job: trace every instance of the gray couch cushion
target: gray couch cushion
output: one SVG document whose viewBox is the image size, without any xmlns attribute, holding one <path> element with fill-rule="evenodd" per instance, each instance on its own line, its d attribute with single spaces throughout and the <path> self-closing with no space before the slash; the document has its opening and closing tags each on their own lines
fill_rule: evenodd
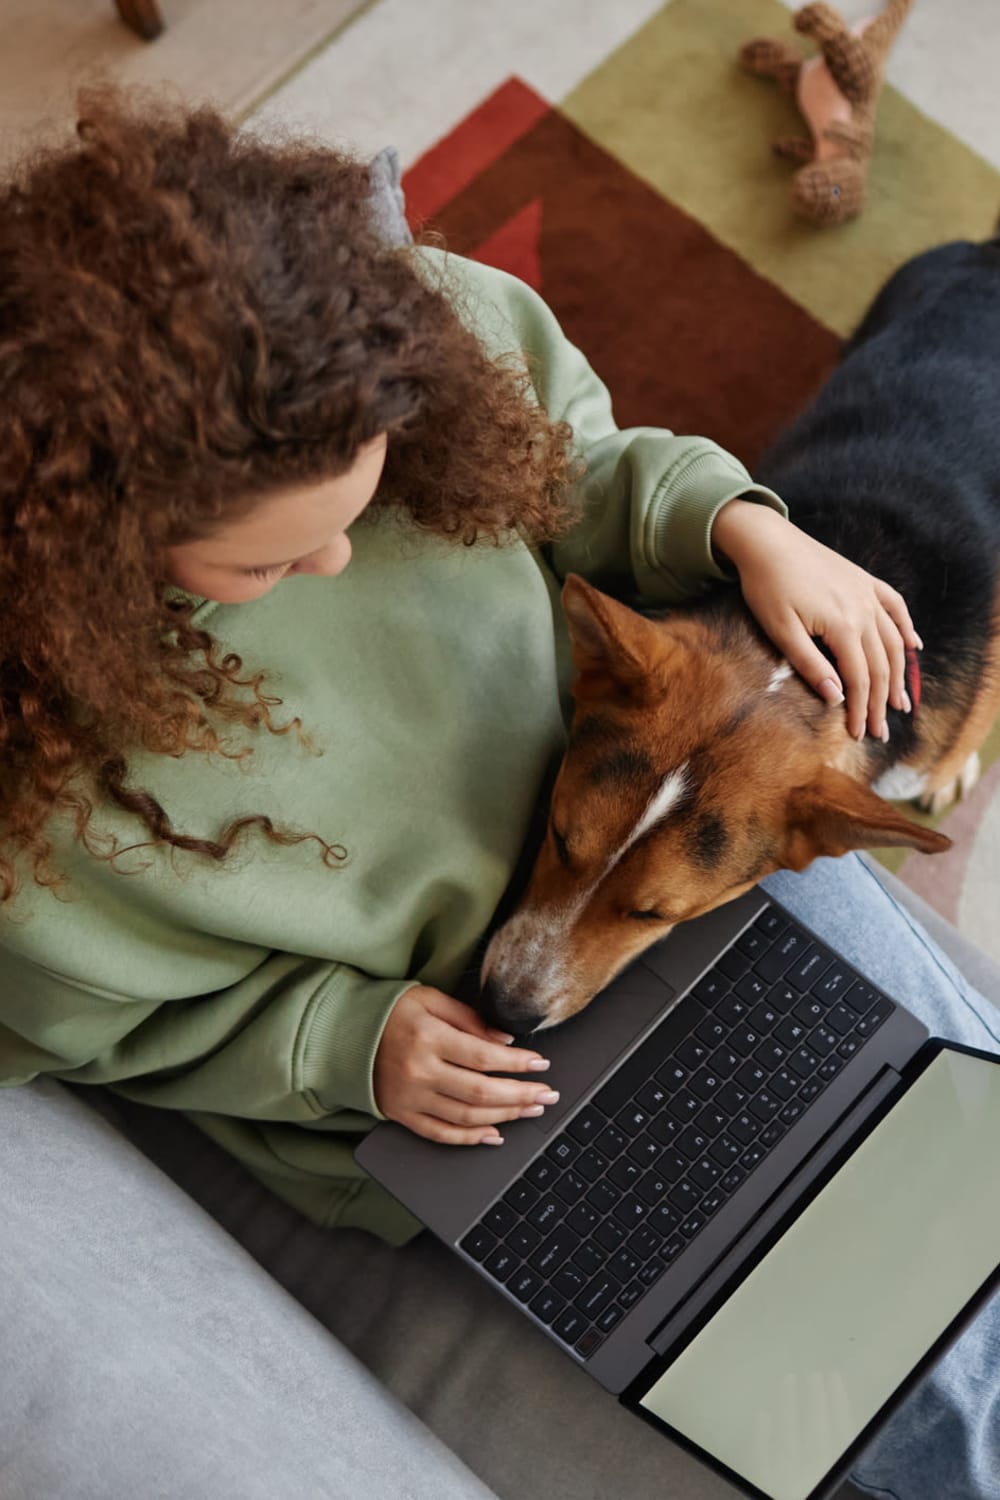
<svg viewBox="0 0 1000 1500">
<path fill-rule="evenodd" d="M 0 1279 L 0 1492 L 6 1500 L 273 1500 L 302 1496 L 319 1500 L 489 1500 L 484 1487 L 322 1327 L 155 1167 L 66 1088 L 48 1081 L 0 1092 L 3 1275 Z M 313 1268 L 331 1297 L 338 1293 L 328 1267 Z M 274 1205 L 265 1193 L 260 1204 L 266 1215 Z"/>
</svg>

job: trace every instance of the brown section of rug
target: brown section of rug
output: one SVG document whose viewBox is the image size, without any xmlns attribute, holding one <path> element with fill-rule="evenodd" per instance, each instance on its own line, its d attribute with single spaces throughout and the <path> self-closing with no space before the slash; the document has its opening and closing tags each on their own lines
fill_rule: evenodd
<svg viewBox="0 0 1000 1500">
<path fill-rule="evenodd" d="M 553 110 L 533 126 L 433 217 L 453 251 L 507 267 L 497 249 L 530 231 L 537 236 L 537 256 L 521 245 L 509 269 L 523 274 L 526 263 L 539 267 L 540 289 L 569 335 L 613 392 L 616 417 L 621 426 L 650 424 L 709 436 L 752 465 L 765 445 L 819 386 L 837 357 L 839 339 L 687 215 L 655 192 Z M 516 235 L 502 233 L 515 220 Z"/>
</svg>

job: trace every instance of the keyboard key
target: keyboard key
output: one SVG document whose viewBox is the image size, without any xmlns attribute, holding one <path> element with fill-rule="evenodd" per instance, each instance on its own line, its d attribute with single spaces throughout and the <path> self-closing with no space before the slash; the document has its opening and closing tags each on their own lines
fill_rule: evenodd
<svg viewBox="0 0 1000 1500">
<path fill-rule="evenodd" d="M 595 1326 L 600 1333 L 607 1334 L 618 1323 L 623 1315 L 623 1311 L 617 1302 L 607 1306 L 597 1319 Z"/>
<path fill-rule="evenodd" d="M 801 1079 L 786 1068 L 782 1067 L 771 1076 L 769 1083 L 770 1090 L 782 1100 L 787 1100 L 795 1096 L 800 1086 Z"/>
<path fill-rule="evenodd" d="M 601 1216 L 593 1206 L 585 1202 L 577 1204 L 568 1215 L 565 1221 L 567 1225 L 582 1237 L 591 1233 L 600 1222 Z"/>
<path fill-rule="evenodd" d="M 578 1247 L 572 1258 L 573 1264 L 580 1268 L 586 1276 L 592 1277 L 598 1273 L 607 1259 L 607 1253 L 592 1241 L 586 1241 Z"/>
<path fill-rule="evenodd" d="M 544 1157 L 539 1157 L 525 1169 L 524 1177 L 529 1183 L 542 1190 L 549 1188 L 558 1177 L 561 1169 L 552 1162 Z"/>
<path fill-rule="evenodd" d="M 538 1189 L 528 1182 L 522 1179 L 514 1183 L 503 1195 L 503 1201 L 516 1213 L 521 1214 L 528 1211 L 538 1199 L 539 1195 Z"/>
<path fill-rule="evenodd" d="M 708 972 L 693 988 L 691 992 L 696 999 L 707 1008 L 711 1009 L 714 1005 L 729 989 L 729 982 L 724 975 L 714 970 Z"/>
<path fill-rule="evenodd" d="M 734 992 L 721 1000 L 715 1008 L 714 1014 L 721 1020 L 731 1027 L 736 1025 L 747 1017 L 751 1008 L 750 1003 L 743 999 Z"/>
<path fill-rule="evenodd" d="M 509 1231 L 503 1242 L 524 1260 L 538 1247 L 541 1240 L 540 1232 L 526 1222 L 520 1222 Z"/>
<path fill-rule="evenodd" d="M 627 1136 L 634 1136 L 644 1129 L 648 1122 L 649 1114 L 635 1103 L 627 1106 L 615 1116 L 615 1123 Z"/>
<path fill-rule="evenodd" d="M 823 1058 L 835 1049 L 840 1040 L 837 1034 L 825 1025 L 819 1025 L 811 1031 L 805 1045 Z"/>
<path fill-rule="evenodd" d="M 753 971 L 745 975 L 734 987 L 734 993 L 741 999 L 755 1005 L 766 996 L 769 986 L 767 981 Z"/>
<path fill-rule="evenodd" d="M 574 1119 L 567 1125 L 566 1132 L 578 1143 L 585 1146 L 591 1144 L 596 1136 L 606 1125 L 607 1121 L 598 1108 L 592 1102 L 576 1115 Z"/>
<path fill-rule="evenodd" d="M 548 1233 L 563 1216 L 566 1207 L 554 1196 L 546 1195 L 539 1200 L 532 1208 L 526 1216 L 529 1223 L 544 1233 Z"/>
<path fill-rule="evenodd" d="M 589 1281 L 588 1277 L 569 1261 L 552 1277 L 552 1284 L 559 1294 L 572 1301 L 580 1295 Z"/>
<path fill-rule="evenodd" d="M 838 1074 L 845 1065 L 845 1061 L 835 1052 L 825 1059 L 817 1071 L 816 1076 L 827 1083 Z"/>
<path fill-rule="evenodd" d="M 755 926 L 751 926 L 737 940 L 735 946 L 739 951 L 750 957 L 752 961 L 761 956 L 770 947 L 770 939 Z"/>
<path fill-rule="evenodd" d="M 621 1196 L 621 1190 L 606 1180 L 596 1182 L 586 1195 L 586 1201 L 594 1206 L 601 1215 L 609 1213 Z"/>
<path fill-rule="evenodd" d="M 755 1059 L 749 1059 L 736 1075 L 736 1083 L 745 1090 L 748 1098 L 754 1094 L 769 1079 L 770 1071 Z"/>
<path fill-rule="evenodd" d="M 519 1301 L 526 1303 L 530 1301 L 541 1288 L 541 1281 L 537 1274 L 525 1266 L 520 1268 L 506 1283 L 508 1288 Z"/>
<path fill-rule="evenodd" d="M 675 1054 L 675 1060 L 680 1063 L 690 1072 L 695 1070 L 708 1058 L 710 1051 L 709 1046 L 695 1036 L 689 1036 L 678 1047 Z"/>
<path fill-rule="evenodd" d="M 670 1097 L 685 1086 L 692 1070 L 679 1060 L 677 1056 L 672 1056 L 657 1071 L 655 1077 L 656 1081 L 664 1086 Z"/>
<path fill-rule="evenodd" d="M 647 1289 L 637 1281 L 619 1291 L 616 1301 L 618 1306 L 627 1312 L 640 1298 Z"/>
<path fill-rule="evenodd" d="M 714 1106 L 725 1114 L 730 1119 L 744 1108 L 751 1091 L 745 1090 L 734 1081 L 730 1081 L 719 1092 L 713 1102 Z"/>
<path fill-rule="evenodd" d="M 773 1037 L 769 1037 L 754 1053 L 755 1059 L 768 1068 L 769 1073 L 782 1065 L 788 1054 L 788 1049 Z"/>
<path fill-rule="evenodd" d="M 840 1044 L 837 1049 L 837 1054 L 845 1061 L 850 1059 L 860 1048 L 863 1044 L 863 1039 L 856 1036 L 847 1036 Z"/>
<path fill-rule="evenodd" d="M 662 1234 L 653 1230 L 650 1218 L 633 1231 L 626 1242 L 626 1248 L 641 1263 L 657 1253 L 662 1238 Z M 671 1226 L 674 1222 L 673 1215 L 671 1217 Z M 612 1265 L 613 1274 L 617 1274 Z"/>
<path fill-rule="evenodd" d="M 703 1214 L 696 1212 L 687 1216 L 680 1225 L 679 1233 L 683 1239 L 690 1240 L 702 1229 L 707 1221 Z"/>
<path fill-rule="evenodd" d="M 755 965 L 757 973 L 770 983 L 783 977 L 786 972 L 799 957 L 807 946 L 805 936 L 790 928 Z"/>
<path fill-rule="evenodd" d="M 608 1180 L 621 1189 L 627 1189 L 633 1186 L 643 1175 L 643 1169 L 638 1163 L 624 1156 L 614 1163 L 608 1172 Z"/>
<path fill-rule="evenodd" d="M 679 1222 L 679 1215 L 674 1207 L 667 1203 L 661 1203 L 652 1209 L 642 1227 L 661 1236 L 670 1234 L 676 1229 Z"/>
<path fill-rule="evenodd" d="M 789 1069 L 805 1080 L 818 1066 L 821 1059 L 807 1047 L 801 1047 L 789 1055 L 788 1064 Z"/>
<path fill-rule="evenodd" d="M 760 1034 L 748 1025 L 741 1025 L 734 1030 L 729 1039 L 729 1045 L 744 1058 L 749 1057 L 761 1043 L 763 1039 Z"/>
<path fill-rule="evenodd" d="M 625 1148 L 629 1138 L 615 1125 L 610 1124 L 596 1137 L 595 1148 L 609 1158 L 617 1157 Z"/>
<path fill-rule="evenodd" d="M 686 1173 L 689 1159 L 678 1150 L 668 1149 L 661 1158 L 657 1165 L 658 1171 L 671 1183 L 679 1181 Z"/>
<path fill-rule="evenodd" d="M 588 1325 L 588 1320 L 584 1314 L 574 1307 L 570 1306 L 565 1309 L 552 1325 L 554 1333 L 566 1343 L 573 1344 L 581 1337 Z"/>
<path fill-rule="evenodd" d="M 481 1222 L 483 1226 L 499 1237 L 503 1237 L 514 1225 L 517 1220 L 517 1215 L 508 1205 L 501 1201 L 492 1206 L 483 1216 Z"/>
<path fill-rule="evenodd" d="M 699 1212 L 707 1219 L 719 1210 L 727 1200 L 727 1194 L 718 1186 L 709 1191 L 702 1200 L 699 1206 Z"/>
<path fill-rule="evenodd" d="M 786 1015 L 793 1010 L 799 999 L 799 992 L 783 982 L 770 987 L 768 994 L 768 1001 L 772 1008 Z"/>
<path fill-rule="evenodd" d="M 744 1153 L 740 1165 L 749 1173 L 766 1157 L 766 1149 L 761 1143 L 753 1143 Z"/>
<path fill-rule="evenodd" d="M 716 965 L 717 969 L 732 980 L 738 980 L 751 967 L 751 958 L 736 948 L 731 948 L 721 956 Z"/>
<path fill-rule="evenodd" d="M 712 1072 L 725 1079 L 732 1075 L 739 1066 L 742 1059 L 740 1055 L 727 1046 L 721 1046 L 712 1053 L 707 1065 Z"/>
<path fill-rule="evenodd" d="M 720 1186 L 728 1195 L 732 1195 L 742 1184 L 746 1179 L 746 1173 L 741 1167 L 735 1167 L 725 1174 L 720 1181 Z"/>
<path fill-rule="evenodd" d="M 604 1220 L 594 1234 L 593 1239 L 603 1248 L 612 1252 L 625 1242 L 626 1234 L 626 1229 L 613 1218 L 609 1218 Z"/>
<path fill-rule="evenodd" d="M 758 1144 L 769 1150 L 780 1140 L 785 1131 L 785 1127 L 779 1119 L 775 1119 L 762 1131 Z"/>
<path fill-rule="evenodd" d="M 651 1116 L 655 1114 L 666 1105 L 669 1095 L 666 1086 L 652 1079 L 637 1092 L 636 1099 L 637 1104 Z"/>
<path fill-rule="evenodd" d="M 638 1196 L 652 1208 L 665 1197 L 669 1185 L 665 1177 L 655 1171 L 649 1171 L 638 1183 L 635 1190 Z"/>
<path fill-rule="evenodd" d="M 856 982 L 848 991 L 844 998 L 847 1005 L 860 1015 L 864 1014 L 875 1004 L 879 997 L 878 992 L 869 985 L 862 982 Z"/>
<path fill-rule="evenodd" d="M 689 1181 L 685 1180 L 673 1187 L 668 1195 L 668 1202 L 680 1211 L 683 1216 L 693 1209 L 701 1195 L 698 1189 Z"/>
<path fill-rule="evenodd" d="M 590 1328 L 575 1342 L 574 1349 L 585 1359 L 592 1355 L 603 1340 L 603 1336 L 600 1331 L 595 1328 Z"/>
<path fill-rule="evenodd" d="M 481 1226 L 476 1226 L 466 1234 L 460 1242 L 460 1246 L 475 1262 L 482 1262 L 496 1245 L 496 1240 L 493 1234 Z"/>
<path fill-rule="evenodd" d="M 605 1271 L 594 1277 L 575 1300 L 576 1306 L 591 1319 L 601 1312 L 612 1300 L 622 1284 Z"/>
<path fill-rule="evenodd" d="M 848 991 L 853 979 L 853 975 L 847 966 L 838 960 L 834 960 L 823 975 L 812 987 L 813 994 L 828 1004 L 832 1004 L 840 999 Z"/>
<path fill-rule="evenodd" d="M 621 1200 L 612 1212 L 612 1218 L 615 1219 L 627 1228 L 631 1228 L 638 1224 L 646 1215 L 649 1210 L 649 1206 L 637 1197 L 630 1195 Z"/>
<path fill-rule="evenodd" d="M 694 1035 L 700 1040 L 713 1048 L 727 1040 L 729 1028 L 727 1024 L 716 1016 L 712 1015 L 705 1019 L 700 1025 L 695 1028 Z"/>
<path fill-rule="evenodd" d="M 889 1000 L 883 998 L 876 1001 L 872 1008 L 860 1019 L 855 1028 L 855 1033 L 865 1038 L 870 1035 L 887 1020 L 895 1007 Z"/>
<path fill-rule="evenodd" d="M 565 1307 L 565 1300 L 549 1287 L 544 1287 L 532 1300 L 529 1305 L 532 1312 L 545 1324 L 549 1326 Z"/>
<path fill-rule="evenodd" d="M 831 955 L 811 943 L 799 955 L 796 961 L 784 974 L 784 980 L 794 988 L 801 990 L 809 990 L 825 972 L 831 961 Z"/>
<path fill-rule="evenodd" d="M 738 1161 L 742 1153 L 743 1147 L 728 1135 L 713 1143 L 709 1153 L 712 1159 L 725 1168 Z"/>
<path fill-rule="evenodd" d="M 546 1148 L 545 1155 L 561 1166 L 568 1166 L 578 1155 L 581 1149 L 580 1144 L 563 1132 Z"/>
<path fill-rule="evenodd" d="M 709 1139 L 713 1139 L 724 1131 L 729 1122 L 730 1112 L 721 1111 L 716 1106 L 719 1095 L 714 1101 L 705 1107 L 699 1114 L 694 1122 L 695 1128 Z"/>
<path fill-rule="evenodd" d="M 793 1015 L 788 1015 L 783 1019 L 775 1030 L 774 1035 L 781 1043 L 790 1049 L 793 1049 L 802 1043 L 808 1033 L 808 1025 Z"/>
<path fill-rule="evenodd" d="M 663 1145 L 668 1146 L 673 1145 L 685 1127 L 682 1122 L 667 1114 L 661 1114 L 651 1120 L 648 1134 Z"/>
<path fill-rule="evenodd" d="M 780 1108 L 781 1102 L 776 1096 L 767 1090 L 762 1089 L 751 1100 L 748 1106 L 748 1112 L 763 1122 L 770 1121 Z"/>
<path fill-rule="evenodd" d="M 669 1107 L 669 1114 L 680 1120 L 687 1120 L 697 1114 L 705 1101 L 699 1098 L 686 1089 L 673 1099 Z"/>
<path fill-rule="evenodd" d="M 678 1151 L 689 1160 L 693 1160 L 708 1149 L 709 1137 L 692 1125 L 682 1136 L 678 1143 Z"/>
<path fill-rule="evenodd" d="M 826 1013 L 826 1006 L 812 995 L 805 995 L 794 1008 L 793 1015 L 809 1028 L 824 1020 Z"/>
<path fill-rule="evenodd" d="M 506 1246 L 500 1244 L 484 1262 L 485 1269 L 498 1281 L 502 1283 L 519 1267 L 519 1258 Z"/>
<path fill-rule="evenodd" d="M 572 1204 L 585 1194 L 588 1186 L 587 1180 L 572 1170 L 567 1170 L 556 1183 L 553 1190 L 555 1195 L 567 1204 Z"/>
<path fill-rule="evenodd" d="M 763 1036 L 768 1035 L 782 1020 L 783 1012 L 773 1006 L 768 1001 L 764 1001 L 754 1007 L 750 1015 L 748 1024 Z"/>
<path fill-rule="evenodd" d="M 824 1086 L 823 1082 L 817 1077 L 814 1078 L 805 1083 L 799 1091 L 798 1097 L 807 1103 L 812 1102 L 822 1090 Z"/>
<path fill-rule="evenodd" d="M 772 940 L 778 938 L 785 930 L 788 924 L 786 919 L 773 907 L 767 907 L 754 921 L 753 928 L 759 931 Z"/>
<path fill-rule="evenodd" d="M 630 1281 L 637 1275 L 645 1257 L 639 1257 L 623 1246 L 607 1263 L 607 1268 L 608 1273 L 622 1283 Z"/>
<path fill-rule="evenodd" d="M 759 1129 L 759 1123 L 748 1113 L 744 1111 L 732 1119 L 730 1126 L 730 1134 L 744 1146 L 754 1139 Z"/>
<path fill-rule="evenodd" d="M 841 1037 L 846 1035 L 852 1030 L 858 1019 L 857 1014 L 841 1001 L 827 1014 L 826 1024 Z"/>
<path fill-rule="evenodd" d="M 642 1268 L 637 1279 L 645 1286 L 651 1286 L 659 1277 L 665 1269 L 665 1262 L 662 1258 L 658 1257 L 647 1262 Z"/>
<path fill-rule="evenodd" d="M 780 1121 L 787 1126 L 793 1124 L 799 1118 L 806 1108 L 804 1101 L 797 1099 L 792 1099 L 785 1104 L 779 1114 Z"/>
<path fill-rule="evenodd" d="M 685 1242 L 678 1233 L 664 1244 L 661 1250 L 661 1258 L 666 1264 L 670 1264 L 686 1247 Z"/>
<path fill-rule="evenodd" d="M 578 1244 L 578 1236 L 564 1224 L 557 1227 L 553 1232 L 529 1257 L 529 1265 L 542 1275 L 550 1278 L 576 1248 Z"/>
<path fill-rule="evenodd" d="M 590 1147 L 581 1154 L 576 1163 L 576 1171 L 589 1182 L 596 1182 L 603 1177 L 608 1168 L 609 1159 L 593 1147 Z"/>
<path fill-rule="evenodd" d="M 699 1072 L 693 1075 L 690 1081 L 690 1090 L 702 1102 L 709 1100 L 718 1090 L 725 1080 L 707 1067 L 703 1067 Z"/>
<path fill-rule="evenodd" d="M 651 1135 L 643 1135 L 631 1143 L 627 1155 L 641 1166 L 648 1167 L 657 1161 L 665 1149 L 663 1145 Z"/>
<path fill-rule="evenodd" d="M 714 1186 L 721 1175 L 721 1168 L 708 1157 L 703 1157 L 692 1166 L 689 1174 L 690 1178 L 694 1183 L 705 1191 Z"/>
</svg>

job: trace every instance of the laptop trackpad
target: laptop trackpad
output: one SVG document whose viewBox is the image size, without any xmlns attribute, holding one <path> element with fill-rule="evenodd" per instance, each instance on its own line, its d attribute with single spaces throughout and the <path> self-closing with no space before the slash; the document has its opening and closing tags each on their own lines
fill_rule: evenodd
<svg viewBox="0 0 1000 1500">
<path fill-rule="evenodd" d="M 560 1094 L 559 1104 L 546 1107 L 545 1117 L 529 1122 L 539 1133 L 548 1134 L 576 1105 L 581 1095 L 658 1019 L 669 1010 L 677 991 L 639 960 L 611 983 L 591 1005 L 559 1027 L 533 1034 L 529 1043 L 553 1064 L 545 1077 Z"/>
</svg>

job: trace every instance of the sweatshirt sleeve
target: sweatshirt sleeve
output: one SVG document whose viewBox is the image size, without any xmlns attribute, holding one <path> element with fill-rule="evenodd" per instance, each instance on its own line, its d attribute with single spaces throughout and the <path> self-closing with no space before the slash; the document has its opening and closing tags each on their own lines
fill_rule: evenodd
<svg viewBox="0 0 1000 1500">
<path fill-rule="evenodd" d="M 787 516 L 786 506 L 774 492 L 755 483 L 741 462 L 713 442 L 700 436 L 679 436 L 662 427 L 616 428 L 609 393 L 580 351 L 565 337 L 554 314 L 534 291 L 516 278 L 495 269 L 451 256 L 440 259 L 460 316 L 479 334 L 491 354 L 523 353 L 538 400 L 553 420 L 565 420 L 573 430 L 576 449 L 586 468 L 578 486 L 580 519 L 570 532 L 547 549 L 554 570 L 561 579 L 571 572 L 637 589 L 649 603 L 673 604 L 700 593 L 712 580 L 731 580 L 735 574 L 723 570 L 712 555 L 710 540 L 715 515 L 729 500 L 739 497 L 762 503 Z"/>
<path fill-rule="evenodd" d="M 203 1111 L 249 1120 L 312 1124 L 347 1110 L 381 1117 L 373 1096 L 372 1069 L 381 1034 L 395 1001 L 418 980 L 375 978 L 349 966 L 275 952 L 255 965 L 244 978 L 212 993 L 168 1000 L 131 997 L 86 983 L 19 957 L 7 948 L 0 959 L 4 997 L 0 1030 L 0 1084 L 20 1084 L 44 1073 L 75 1084 L 106 1084 L 142 1103 L 193 1112 Z"/>
</svg>

